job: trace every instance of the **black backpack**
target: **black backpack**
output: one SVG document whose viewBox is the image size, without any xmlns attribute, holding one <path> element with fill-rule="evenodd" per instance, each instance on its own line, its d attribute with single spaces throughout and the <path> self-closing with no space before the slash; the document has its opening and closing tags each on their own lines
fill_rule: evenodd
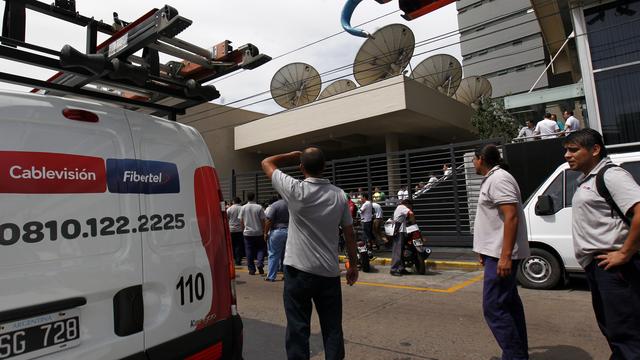
<svg viewBox="0 0 640 360">
<path fill-rule="evenodd" d="M 608 164 L 598 171 L 596 178 L 596 188 L 599 195 L 602 196 L 612 209 L 612 218 L 615 212 L 618 216 L 626 225 L 630 227 L 631 221 L 632 216 L 633 218 L 633 213 L 630 213 L 630 217 L 626 216 L 622 211 L 617 205 L 611 195 L 605 183 L 604 178 L 605 171 L 613 167 L 617 167 L 617 165 L 612 164 Z"/>
</svg>

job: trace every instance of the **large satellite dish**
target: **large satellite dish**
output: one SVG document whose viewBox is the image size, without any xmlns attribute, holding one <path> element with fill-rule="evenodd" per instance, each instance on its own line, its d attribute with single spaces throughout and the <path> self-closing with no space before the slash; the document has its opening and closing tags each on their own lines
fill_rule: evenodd
<svg viewBox="0 0 640 360">
<path fill-rule="evenodd" d="M 359 50 L 354 61 L 354 76 L 357 82 L 363 86 L 391 77 L 401 74 L 408 64 L 413 54 L 415 46 L 415 38 L 413 33 L 410 28 L 401 24 L 391 24 L 377 30 L 371 37 L 365 41 Z"/>
<path fill-rule="evenodd" d="M 492 91 L 491 83 L 485 78 L 480 76 L 473 76 L 462 79 L 462 80 L 454 97 L 459 101 L 476 109 L 479 107 L 480 100 L 483 98 L 491 97 Z"/>
<path fill-rule="evenodd" d="M 353 81 L 345 79 L 341 79 L 336 81 L 332 83 L 323 90 L 319 95 L 318 100 L 322 99 L 341 93 L 351 90 L 355 89 L 357 86 Z"/>
<path fill-rule="evenodd" d="M 321 79 L 317 70 L 310 65 L 303 63 L 291 63 L 278 70 L 271 80 L 270 90 L 273 98 L 280 106 L 289 109 L 304 105 L 313 102 L 319 95 L 321 88 Z"/>
<path fill-rule="evenodd" d="M 448 96 L 453 96 L 456 92 L 462 80 L 462 67 L 459 61 L 453 56 L 445 54 L 438 54 L 425 59 L 416 66 L 412 73 L 412 77 L 417 81 Z"/>
</svg>

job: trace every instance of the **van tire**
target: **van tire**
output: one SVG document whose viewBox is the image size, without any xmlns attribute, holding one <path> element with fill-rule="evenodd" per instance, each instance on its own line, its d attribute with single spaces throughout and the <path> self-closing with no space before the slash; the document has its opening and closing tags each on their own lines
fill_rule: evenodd
<svg viewBox="0 0 640 360">
<path fill-rule="evenodd" d="M 562 265 L 554 255 L 548 251 L 540 248 L 531 248 L 531 255 L 527 258 L 522 260 L 518 268 L 517 279 L 522 286 L 526 288 L 547 290 L 552 289 L 559 285 L 560 281 L 563 279 L 564 269 Z"/>
</svg>

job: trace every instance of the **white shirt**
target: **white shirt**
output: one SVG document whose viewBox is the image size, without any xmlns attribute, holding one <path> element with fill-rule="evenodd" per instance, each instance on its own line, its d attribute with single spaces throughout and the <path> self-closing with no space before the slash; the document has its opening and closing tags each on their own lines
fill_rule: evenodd
<svg viewBox="0 0 640 360">
<path fill-rule="evenodd" d="M 375 203 L 372 203 L 375 219 L 382 219 L 383 217 L 383 212 L 382 208 L 379 204 Z"/>
<path fill-rule="evenodd" d="M 535 135 L 534 133 L 534 129 L 530 129 L 529 127 L 525 126 L 519 132 L 517 138 L 527 138 L 523 140 L 526 141 L 531 141 L 535 139 L 531 137 Z"/>
<path fill-rule="evenodd" d="M 263 222 L 266 217 L 263 208 L 259 205 L 254 202 L 249 202 L 241 208 L 238 216 L 240 220 L 242 220 L 245 226 L 243 233 L 244 236 L 259 236 L 263 235 Z"/>
<path fill-rule="evenodd" d="M 368 200 L 361 206 L 360 211 L 360 215 L 363 223 L 364 222 L 371 222 L 372 220 L 373 214 L 372 203 Z"/>
<path fill-rule="evenodd" d="M 580 129 L 580 124 L 578 119 L 573 116 L 571 116 L 566 120 L 565 125 L 565 130 L 566 132 L 575 131 Z"/>
<path fill-rule="evenodd" d="M 408 190 L 399 190 L 397 194 L 398 196 L 398 200 L 403 200 L 408 198 Z"/>
<path fill-rule="evenodd" d="M 238 217 L 240 213 L 242 206 L 238 204 L 234 204 L 228 208 L 227 211 L 228 220 L 229 224 L 230 232 L 243 232 L 243 227 L 240 218 Z"/>
<path fill-rule="evenodd" d="M 550 119 L 544 119 L 538 122 L 533 133 L 540 134 L 542 139 L 554 138 L 555 137 L 554 133 L 559 132 L 559 128 L 556 122 Z"/>
<path fill-rule="evenodd" d="M 398 205 L 394 212 L 393 216 L 393 220 L 398 223 L 401 223 L 401 226 L 399 228 L 399 232 L 406 233 L 406 223 L 407 217 L 411 210 L 407 207 L 403 205 Z"/>
<path fill-rule="evenodd" d="M 504 240 L 504 222 L 499 210 L 499 205 L 506 204 L 516 204 L 517 208 L 518 222 L 515 243 L 512 253 L 512 259 L 524 259 L 530 255 L 525 218 L 521 200 L 521 194 L 517 183 L 511 174 L 495 165 L 482 180 L 474 225 L 473 251 L 480 254 L 500 259 Z"/>
<path fill-rule="evenodd" d="M 438 180 L 436 176 L 431 176 L 428 181 L 427 185 L 425 185 L 429 187 L 434 183 L 438 181 Z"/>
</svg>

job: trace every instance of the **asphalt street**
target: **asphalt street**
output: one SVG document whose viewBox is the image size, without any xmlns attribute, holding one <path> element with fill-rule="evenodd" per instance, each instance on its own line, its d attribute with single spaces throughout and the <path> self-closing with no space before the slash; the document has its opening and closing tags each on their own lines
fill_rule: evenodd
<svg viewBox="0 0 640 360">
<path fill-rule="evenodd" d="M 388 267 L 376 266 L 376 272 L 366 274 L 360 273 L 360 280 L 353 288 L 343 284 L 343 324 L 346 346 L 347 359 L 453 359 L 499 359 L 500 351 L 484 321 L 481 308 L 482 271 L 445 270 L 433 271 L 426 275 L 389 276 Z M 608 346 L 597 328 L 590 301 L 590 295 L 584 281 L 574 279 L 568 287 L 560 290 L 544 291 L 520 289 L 526 313 L 531 360 L 583 360 L 608 358 Z M 244 269 L 238 268 L 237 290 L 239 311 L 244 321 L 244 359 L 285 359 L 284 343 L 286 322 L 282 302 L 283 281 L 265 282 L 259 275 L 251 276 Z M 314 312 L 310 343 L 313 359 L 324 359 L 321 335 L 317 318 Z"/>
</svg>

